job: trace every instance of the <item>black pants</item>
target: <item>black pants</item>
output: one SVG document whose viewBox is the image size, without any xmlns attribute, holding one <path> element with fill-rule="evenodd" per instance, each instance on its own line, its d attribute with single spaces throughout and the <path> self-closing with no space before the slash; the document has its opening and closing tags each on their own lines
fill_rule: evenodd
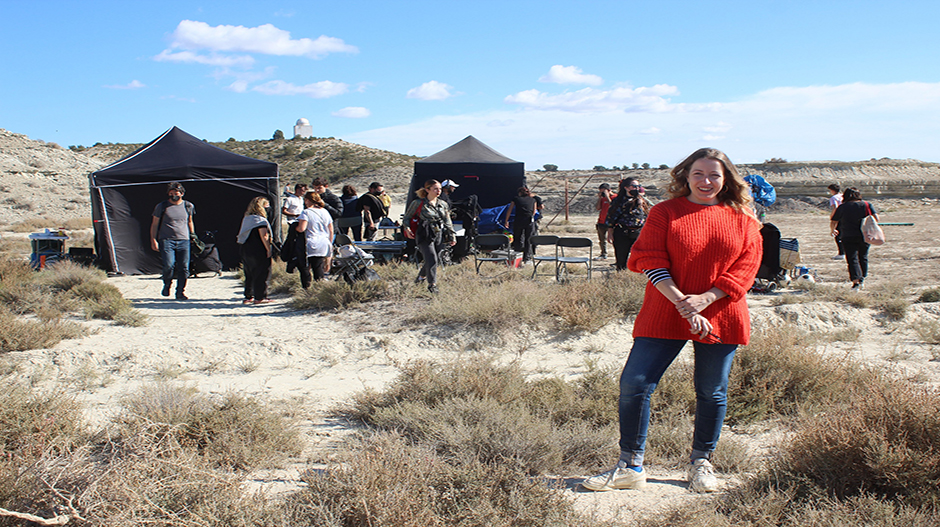
<svg viewBox="0 0 940 527">
<path fill-rule="evenodd" d="M 325 267 L 326 256 L 308 256 L 308 265 L 306 269 L 302 268 L 298 269 L 300 274 L 302 289 L 308 289 L 311 284 L 311 272 L 313 280 L 319 281 L 323 280 L 325 273 Z"/>
<path fill-rule="evenodd" d="M 862 283 L 867 276 L 868 272 L 868 252 L 871 244 L 866 243 L 863 238 L 849 237 L 843 237 L 842 243 L 845 254 L 850 279 L 855 283 Z"/>
<path fill-rule="evenodd" d="M 619 227 L 613 227 L 613 244 L 616 260 L 616 270 L 625 270 L 627 267 L 627 261 L 632 247 L 639 235 L 641 229 L 623 229 Z"/>
<path fill-rule="evenodd" d="M 262 300 L 267 298 L 267 293 L 268 281 L 271 269 L 271 259 L 264 254 L 255 253 L 255 251 L 242 249 L 242 257 L 245 287 L 244 288 L 244 295 L 246 299 Z"/>
<path fill-rule="evenodd" d="M 437 270 L 439 262 L 439 253 L 443 247 L 442 236 L 439 232 L 436 237 L 426 237 L 419 234 L 416 238 L 416 244 L 417 250 L 421 253 L 423 260 L 423 265 L 418 275 L 426 277 L 429 286 L 436 285 L 437 281 Z"/>
<path fill-rule="evenodd" d="M 519 218 L 515 218 L 513 225 L 513 250 L 517 252 L 523 252 L 523 261 L 528 261 L 531 257 L 531 239 L 534 229 L 534 223 L 531 221 L 525 221 Z"/>
</svg>

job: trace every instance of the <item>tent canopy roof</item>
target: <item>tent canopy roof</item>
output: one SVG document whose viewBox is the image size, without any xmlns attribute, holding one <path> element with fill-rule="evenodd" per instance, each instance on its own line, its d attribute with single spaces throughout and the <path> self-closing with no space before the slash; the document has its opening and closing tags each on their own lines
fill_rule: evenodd
<svg viewBox="0 0 940 527">
<path fill-rule="evenodd" d="M 216 173 L 210 174 L 199 170 L 189 173 L 189 179 L 196 179 L 217 177 L 221 174 L 245 174 L 239 177 L 277 176 L 277 164 L 247 157 L 224 150 L 199 139 L 174 126 L 146 145 L 118 161 L 95 172 L 92 179 L 96 185 L 107 185 L 111 183 L 126 183 L 126 176 L 130 175 L 137 179 L 147 178 L 151 181 L 169 181 L 181 176 L 179 169 L 184 167 L 201 168 L 212 167 Z"/>
<path fill-rule="evenodd" d="M 501 154 L 485 144 L 470 135 L 459 142 L 437 153 L 415 162 L 418 163 L 488 163 L 492 164 L 511 163 L 520 163 Z"/>
</svg>

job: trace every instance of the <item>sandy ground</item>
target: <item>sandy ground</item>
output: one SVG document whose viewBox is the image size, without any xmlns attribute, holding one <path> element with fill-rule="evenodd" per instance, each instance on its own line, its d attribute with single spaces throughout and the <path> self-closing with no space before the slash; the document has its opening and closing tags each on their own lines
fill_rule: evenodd
<svg viewBox="0 0 940 527">
<path fill-rule="evenodd" d="M 50 349 L 9 354 L 21 373 L 40 385 L 63 381 L 87 404 L 90 421 L 99 424 L 109 419 L 121 394 L 156 379 L 175 379 L 212 394 L 233 390 L 270 398 L 298 397 L 311 416 L 305 427 L 311 453 L 333 447 L 345 434 L 342 424 L 327 419 L 327 410 L 364 388 L 381 388 L 398 375 L 397 365 L 416 358 L 444 359 L 481 348 L 506 360 L 519 360 L 529 372 L 571 377 L 584 371 L 587 359 L 602 365 L 622 363 L 630 346 L 631 320 L 613 322 L 595 333 L 559 335 L 529 331 L 512 340 L 494 339 L 485 334 L 427 327 L 406 327 L 401 307 L 386 303 L 340 313 L 302 313 L 286 309 L 284 297 L 264 306 L 246 306 L 241 303 L 241 285 L 231 272 L 219 277 L 193 279 L 187 289 L 190 300 L 182 303 L 160 297 L 161 282 L 156 276 L 118 277 L 109 280 L 152 321 L 141 328 L 116 327 L 104 322 L 90 322 L 96 332 L 85 338 L 63 342 Z M 858 341 L 830 343 L 827 351 L 872 363 L 920 382 L 940 385 L 940 355 L 935 348 L 917 341 L 909 325 L 913 320 L 940 316 L 937 304 L 916 304 L 903 323 L 885 323 L 876 311 L 835 304 L 799 304 L 771 307 L 771 295 L 750 296 L 755 328 L 790 323 L 818 333 L 856 327 L 861 332 Z M 914 222 L 913 226 L 885 227 L 890 243 L 872 250 L 869 290 L 889 281 L 901 281 L 917 289 L 940 283 L 940 247 L 934 233 L 940 214 L 934 202 L 909 202 L 881 212 L 882 222 Z M 592 493 L 578 490 L 579 475 L 565 475 L 566 490 L 582 510 L 606 517 L 631 518 L 688 500 L 709 499 L 688 492 L 682 472 L 666 467 L 650 467 L 651 485 L 643 491 Z M 835 253 L 825 212 L 770 215 L 785 237 L 798 237 L 805 265 L 816 269 L 823 287 L 848 287 L 844 262 L 830 259 Z M 251 486 L 274 492 L 296 488 L 301 465 L 253 475 Z M 593 218 L 584 217 L 578 220 L 589 228 Z M 752 438 L 757 446 L 767 446 L 761 438 Z M 446 271 L 440 286 L 446 295 Z M 727 486 L 735 481 L 722 478 Z"/>
</svg>

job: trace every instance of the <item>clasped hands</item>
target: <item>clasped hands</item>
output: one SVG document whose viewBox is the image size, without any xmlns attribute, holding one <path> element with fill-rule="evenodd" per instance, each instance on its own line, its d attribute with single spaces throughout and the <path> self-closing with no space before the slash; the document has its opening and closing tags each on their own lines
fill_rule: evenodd
<svg viewBox="0 0 940 527">
<path fill-rule="evenodd" d="M 712 331 L 713 327 L 709 320 L 699 313 L 711 304 L 707 295 L 684 295 L 674 304 L 680 315 L 690 323 L 690 332 L 699 335 L 700 338 L 705 338 Z"/>
</svg>

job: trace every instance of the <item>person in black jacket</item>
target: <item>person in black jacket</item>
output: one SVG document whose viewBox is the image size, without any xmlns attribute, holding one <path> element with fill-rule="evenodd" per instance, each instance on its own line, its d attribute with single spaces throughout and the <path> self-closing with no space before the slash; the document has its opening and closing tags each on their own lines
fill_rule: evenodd
<svg viewBox="0 0 940 527">
<path fill-rule="evenodd" d="M 542 199 L 535 195 L 526 187 L 520 187 L 515 198 L 508 205 L 503 223 L 504 227 L 508 229 L 513 211 L 515 209 L 515 215 L 512 221 L 513 229 L 513 251 L 523 252 L 523 262 L 529 262 L 531 257 L 532 249 L 530 241 L 535 229 L 535 213 L 542 208 Z"/>
<path fill-rule="evenodd" d="M 368 188 L 368 192 L 361 196 L 357 205 L 358 209 L 363 215 L 363 223 L 364 227 L 363 238 L 366 240 L 373 240 L 377 231 L 377 226 L 383 217 L 387 217 L 388 211 L 381 198 L 384 193 L 384 186 L 378 182 L 372 182 Z"/>
<path fill-rule="evenodd" d="M 328 190 L 328 182 L 322 178 L 318 177 L 312 181 L 311 190 L 319 195 L 324 203 L 324 208 L 330 215 L 334 221 L 343 215 L 344 206 L 340 197 Z"/>
<path fill-rule="evenodd" d="M 651 207 L 649 203 L 643 196 L 642 187 L 636 178 L 630 177 L 620 181 L 618 193 L 609 206 L 605 222 L 607 227 L 607 239 L 613 245 L 615 254 L 615 267 L 618 271 L 626 269 L 630 252 L 634 243 L 637 239 Z"/>
<path fill-rule="evenodd" d="M 262 304 L 272 302 L 267 296 L 267 289 L 272 263 L 273 246 L 271 236 L 272 230 L 267 218 L 266 208 L 270 205 L 267 198 L 260 196 L 252 199 L 246 211 L 237 236 L 244 273 L 244 304 Z"/>
<path fill-rule="evenodd" d="M 879 222 L 876 210 L 867 202 L 863 201 L 860 193 L 855 187 L 848 187 L 843 192 L 843 201 L 832 214 L 830 223 L 832 236 L 841 238 L 853 290 L 861 290 L 868 273 L 868 252 L 871 245 L 866 242 L 861 229 L 863 219 L 871 214 Z"/>
</svg>

